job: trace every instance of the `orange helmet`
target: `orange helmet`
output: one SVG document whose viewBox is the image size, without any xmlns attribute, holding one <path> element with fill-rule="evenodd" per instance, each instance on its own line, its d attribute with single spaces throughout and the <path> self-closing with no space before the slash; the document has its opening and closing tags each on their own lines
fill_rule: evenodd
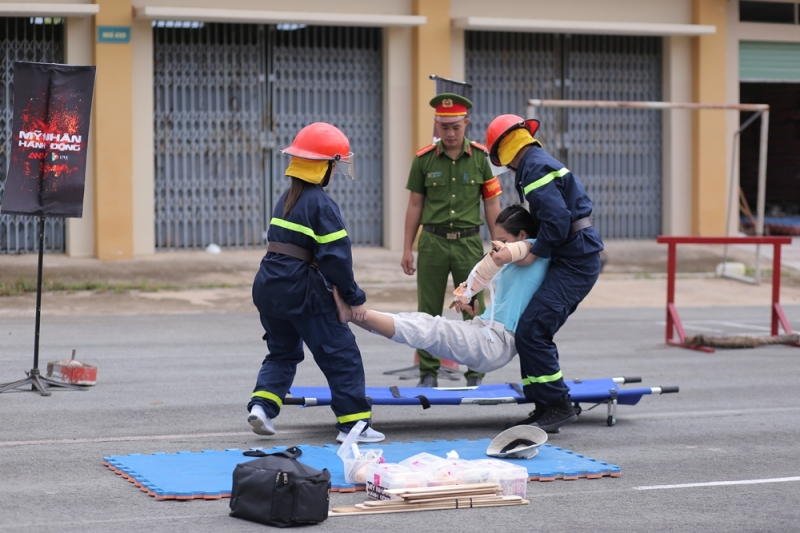
<svg viewBox="0 0 800 533">
<path fill-rule="evenodd" d="M 343 132 L 333 125 L 322 122 L 317 122 L 309 125 L 300 130 L 290 146 L 280 151 L 284 154 L 304 159 L 333 161 L 335 165 L 334 173 L 339 173 L 350 179 L 354 179 L 353 166 L 354 155 L 350 150 L 349 140 Z"/>
<path fill-rule="evenodd" d="M 530 119 L 526 120 L 519 116 L 511 114 L 507 114 L 499 116 L 492 120 L 487 129 L 486 134 L 486 146 L 488 147 L 490 160 L 495 166 L 502 166 L 498 156 L 498 151 L 500 143 L 504 137 L 514 130 L 521 128 L 526 128 L 533 137 L 539 126 L 539 121 L 535 119 Z"/>
</svg>

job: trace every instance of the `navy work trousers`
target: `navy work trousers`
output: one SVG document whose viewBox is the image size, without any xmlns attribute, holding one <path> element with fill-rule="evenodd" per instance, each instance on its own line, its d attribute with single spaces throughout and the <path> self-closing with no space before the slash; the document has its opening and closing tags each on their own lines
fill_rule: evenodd
<svg viewBox="0 0 800 533">
<path fill-rule="evenodd" d="M 552 257 L 547 275 L 520 318 L 515 337 L 520 363 L 525 397 L 536 404 L 537 408 L 560 403 L 566 399 L 569 390 L 560 374 L 559 355 L 553 339 L 556 333 L 590 291 L 598 278 L 600 271 L 599 252 L 588 255 L 568 258 L 557 256 Z"/>
<path fill-rule="evenodd" d="M 361 418 L 370 424 L 370 406 L 366 398 L 364 369 L 360 352 L 353 334 L 348 326 L 339 322 L 335 312 L 287 319 L 281 319 L 261 314 L 260 318 L 265 331 L 264 335 L 269 351 L 259 372 L 254 392 L 268 392 L 282 400 L 287 395 L 294 379 L 297 365 L 304 359 L 303 342 L 308 346 L 318 366 L 326 377 L 331 393 L 331 408 L 336 416 L 338 429 L 348 431 Z M 261 405 L 268 417 L 275 418 L 281 409 L 274 401 L 254 395 L 248 405 L 248 410 L 255 404 Z"/>
</svg>

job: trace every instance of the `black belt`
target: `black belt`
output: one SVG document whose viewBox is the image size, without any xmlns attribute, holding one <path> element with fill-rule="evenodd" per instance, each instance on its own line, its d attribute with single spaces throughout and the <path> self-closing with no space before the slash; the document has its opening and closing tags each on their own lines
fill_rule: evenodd
<svg viewBox="0 0 800 533">
<path fill-rule="evenodd" d="M 317 268 L 317 263 L 312 251 L 296 245 L 288 243 L 270 242 L 266 251 L 289 256 L 309 263 L 312 267 Z"/>
<path fill-rule="evenodd" d="M 465 230 L 455 231 L 448 231 L 429 225 L 423 225 L 423 230 L 427 231 L 441 237 L 452 240 L 455 240 L 478 234 L 480 231 L 480 227 L 469 228 Z"/>
<path fill-rule="evenodd" d="M 570 234 L 575 233 L 581 230 L 592 226 L 592 217 L 585 217 L 575 221 L 571 223 L 570 228 Z"/>
</svg>

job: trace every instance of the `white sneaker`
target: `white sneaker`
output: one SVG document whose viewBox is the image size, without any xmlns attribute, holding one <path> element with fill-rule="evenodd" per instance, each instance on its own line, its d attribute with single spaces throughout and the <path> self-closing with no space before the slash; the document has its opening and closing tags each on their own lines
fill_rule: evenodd
<svg viewBox="0 0 800 533">
<path fill-rule="evenodd" d="M 356 440 L 356 443 L 371 443 L 380 442 L 385 439 L 385 435 L 382 433 L 377 431 L 370 427 L 367 427 L 359 436 Z M 338 443 L 343 443 L 350 432 L 340 431 L 336 439 Z"/>
<path fill-rule="evenodd" d="M 273 435 L 276 433 L 273 425 L 271 419 L 267 417 L 263 409 L 260 405 L 254 405 L 251 409 L 247 420 L 252 427 L 253 432 L 259 435 Z"/>
</svg>

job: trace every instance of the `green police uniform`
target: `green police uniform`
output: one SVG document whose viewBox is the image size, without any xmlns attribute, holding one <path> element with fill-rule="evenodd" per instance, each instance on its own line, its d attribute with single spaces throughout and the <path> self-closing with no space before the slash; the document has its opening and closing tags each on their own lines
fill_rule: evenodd
<svg viewBox="0 0 800 533">
<path fill-rule="evenodd" d="M 425 199 L 420 221 L 423 228 L 419 238 L 417 266 L 418 310 L 435 316 L 441 315 L 447 290 L 447 278 L 451 272 L 456 286 L 465 280 L 474 266 L 484 254 L 482 239 L 478 229 L 483 223 L 480 211 L 481 198 L 490 198 L 500 193 L 499 183 L 493 175 L 484 147 L 465 138 L 461 152 L 455 160 L 449 157 L 440 141 L 419 151 L 413 161 L 406 189 L 424 195 Z M 436 376 L 440 365 L 439 359 L 422 350 L 418 350 L 420 375 L 428 374 Z M 464 375 L 483 377 L 480 373 L 469 371 Z M 481 312 L 484 308 L 482 292 L 479 296 Z M 464 319 L 470 318 L 465 312 Z"/>
</svg>

